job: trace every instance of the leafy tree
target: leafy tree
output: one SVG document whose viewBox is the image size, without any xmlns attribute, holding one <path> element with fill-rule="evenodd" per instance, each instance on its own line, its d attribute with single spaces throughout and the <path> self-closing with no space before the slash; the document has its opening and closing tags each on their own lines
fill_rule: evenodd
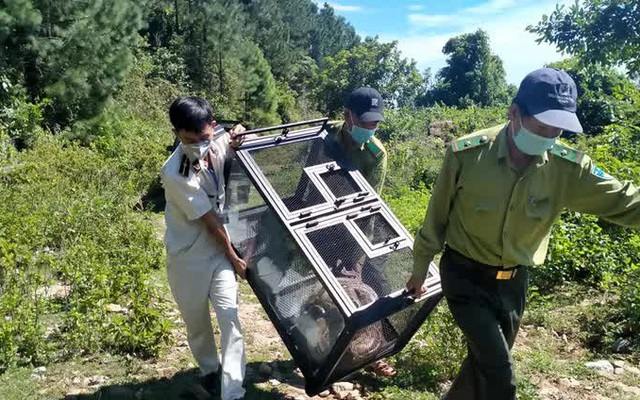
<svg viewBox="0 0 640 400">
<path fill-rule="evenodd" d="M 544 42 L 555 44 L 559 50 L 578 56 L 585 64 L 602 63 L 608 66 L 625 65 L 633 76 L 638 76 L 640 69 L 640 3 L 636 0 L 586 0 L 579 3 L 577 2 L 568 8 L 563 5 L 557 5 L 555 11 L 549 15 L 544 15 L 539 23 L 535 26 L 528 26 L 528 30 L 539 35 L 538 43 Z"/>
<path fill-rule="evenodd" d="M 260 47 L 264 56 L 271 66 L 273 73 L 277 76 L 283 76 L 288 66 L 295 58 L 294 49 L 292 43 L 288 40 L 289 30 L 288 24 L 285 22 L 282 9 L 275 0 L 268 0 L 264 1 L 246 1 L 244 20 L 246 25 L 251 31 L 252 40 Z"/>
<path fill-rule="evenodd" d="M 243 70 L 241 74 L 244 107 L 243 120 L 254 126 L 264 126 L 278 123 L 279 119 L 276 112 L 278 105 L 278 96 L 276 86 L 276 82 L 272 74 L 268 63 L 264 57 L 259 47 L 254 44 L 249 44 L 244 46 L 244 54 L 241 59 Z"/>
<path fill-rule="evenodd" d="M 213 2 L 206 0 L 189 0 L 186 10 L 184 25 L 186 26 L 184 35 L 180 44 L 186 64 L 186 70 L 193 83 L 194 88 L 210 95 L 216 90 L 220 96 L 228 93 L 228 89 L 225 85 L 226 74 L 225 63 L 229 58 L 233 58 L 237 46 L 242 40 L 243 36 L 240 28 L 242 21 L 241 7 L 233 0 L 221 0 Z"/>
<path fill-rule="evenodd" d="M 605 126 L 616 123 L 623 123 L 627 120 L 635 120 L 634 116 L 640 106 L 638 102 L 640 91 L 628 77 L 610 67 L 605 67 L 599 64 L 583 65 L 577 57 L 550 64 L 549 67 L 562 69 L 568 72 L 576 82 L 578 89 L 578 115 L 586 133 L 591 134 L 598 134 L 603 132 Z"/>
<path fill-rule="evenodd" d="M 253 1 L 246 1 L 245 12 L 245 24 L 251 32 L 252 39 L 261 49 L 272 70 L 273 75 L 278 79 L 289 81 L 293 79 L 291 75 L 292 67 L 303 57 L 308 55 L 311 42 L 311 32 L 316 24 L 317 12 L 317 6 L 308 0 L 264 0 L 259 2 Z"/>
<path fill-rule="evenodd" d="M 312 33 L 318 24 L 322 14 L 319 14 L 317 3 L 307 0 L 275 0 L 280 8 L 285 22 L 287 32 L 286 39 L 296 49 L 302 49 L 307 55 L 312 38 Z M 343 29 L 348 29 L 351 27 L 343 20 Z"/>
<path fill-rule="evenodd" d="M 8 63 L 15 84 L 24 86 L 30 99 L 34 101 L 46 97 L 52 98 L 53 102 L 50 108 L 49 123 L 64 125 L 78 119 L 88 118 L 97 114 L 116 89 L 130 68 L 133 60 L 132 52 L 139 37 L 138 31 L 142 26 L 141 6 L 133 0 L 103 0 L 88 2 L 65 1 L 55 2 L 40 0 L 20 0 L 0 2 L 0 27 L 1 64 L 3 71 Z"/>
<path fill-rule="evenodd" d="M 335 56 L 326 58 L 325 62 L 326 66 L 319 76 L 315 96 L 319 104 L 320 110 L 326 113 L 337 113 L 343 108 L 344 98 L 348 92 L 361 86 L 370 86 L 379 90 L 386 104 L 393 107 L 400 106 L 413 106 L 416 98 L 422 90 L 424 81 L 416 66 L 415 62 L 402 58 L 396 42 L 386 43 L 379 43 L 376 38 L 367 38 L 363 43 L 349 50 L 343 50 Z"/>
<path fill-rule="evenodd" d="M 278 99 L 277 106 L 277 113 L 282 122 L 286 123 L 298 121 L 302 119 L 297 109 L 295 94 L 288 86 L 285 82 L 277 82 L 276 86 Z"/>
<path fill-rule="evenodd" d="M 492 106 L 506 104 L 510 99 L 511 94 L 505 78 L 506 75 L 501 60 L 498 56 L 491 53 L 487 32 L 479 30 L 474 33 L 460 35 L 449 40 L 443 48 L 443 52 L 447 57 L 447 65 L 438 72 L 435 84 L 428 96 L 427 103 L 439 102 L 449 106 L 466 107 L 472 104 L 480 106 Z"/>
<path fill-rule="evenodd" d="M 336 16 L 332 7 L 325 3 L 323 8 L 319 12 L 316 21 L 315 27 L 311 34 L 311 56 L 321 67 L 324 66 L 324 57 L 333 56 L 342 50 L 349 49 L 359 43 L 360 40 L 353 27 L 342 17 Z"/>
<path fill-rule="evenodd" d="M 173 39 L 181 33 L 181 28 L 183 27 L 186 4 L 184 0 L 148 0 L 146 10 L 146 15 L 147 25 L 141 32 L 142 35 L 147 37 L 148 43 L 154 48 L 170 46 Z"/>
<path fill-rule="evenodd" d="M 287 120 L 301 113 L 302 108 L 311 111 L 317 107 L 310 100 L 310 94 L 316 81 L 320 65 L 324 65 L 324 57 L 333 56 L 342 50 L 351 48 L 360 41 L 354 29 L 327 4 L 321 8 L 312 0 L 219 0 L 147 0 L 146 15 L 148 27 L 141 32 L 147 39 L 153 58 L 154 68 L 150 75 L 168 80 L 183 89 L 202 94 L 216 103 L 216 109 L 226 118 L 242 118 L 253 112 L 246 107 L 254 101 L 244 96 L 248 82 L 243 82 L 244 77 L 258 71 L 265 71 L 264 65 L 248 65 L 243 62 L 248 53 L 255 54 L 254 44 L 259 49 L 270 70 L 270 75 L 281 83 L 277 91 L 278 114 Z M 267 103 L 275 96 L 269 95 Z M 259 110 L 265 110 L 263 103 Z M 268 111 L 267 115 L 275 115 Z"/>
<path fill-rule="evenodd" d="M 15 82 L 22 81 L 24 72 L 26 68 L 26 64 L 31 57 L 27 58 L 26 53 L 32 53 L 31 43 L 37 35 L 42 21 L 40 13 L 34 6 L 30 0 L 16 0 L 14 1 L 0 1 L 0 71 L 9 80 Z"/>
</svg>

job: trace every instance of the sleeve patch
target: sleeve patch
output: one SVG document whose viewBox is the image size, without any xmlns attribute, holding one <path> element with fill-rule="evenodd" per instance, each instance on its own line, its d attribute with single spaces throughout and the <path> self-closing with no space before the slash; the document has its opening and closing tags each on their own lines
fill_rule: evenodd
<svg viewBox="0 0 640 400">
<path fill-rule="evenodd" d="M 594 165 L 591 170 L 591 174 L 603 180 L 611 180 L 614 178 L 600 168 Z"/>
</svg>

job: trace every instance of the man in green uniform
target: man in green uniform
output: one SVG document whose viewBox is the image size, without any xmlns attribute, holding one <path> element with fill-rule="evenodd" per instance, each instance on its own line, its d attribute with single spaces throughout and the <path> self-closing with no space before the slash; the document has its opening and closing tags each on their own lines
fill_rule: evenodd
<svg viewBox="0 0 640 400">
<path fill-rule="evenodd" d="M 385 122 L 382 114 L 383 108 L 383 101 L 379 92 L 373 88 L 363 87 L 353 91 L 347 96 L 344 107 L 344 121 L 336 121 L 330 122 L 327 130 L 328 134 L 324 142 L 329 154 L 333 148 L 339 149 L 339 153 L 344 155 L 346 163 L 358 170 L 372 187 L 380 194 L 384 184 L 387 165 L 387 153 L 382 143 L 374 136 L 380 122 Z M 365 267 L 370 270 L 363 281 L 377 291 L 386 291 L 385 280 L 380 269 L 384 267 L 384 263 L 370 263 Z M 369 369 L 376 374 L 382 376 L 395 376 L 396 370 L 382 359 L 369 365 Z"/>
<path fill-rule="evenodd" d="M 344 111 L 344 121 L 330 121 L 327 131 L 328 135 L 325 140 L 326 147 L 337 146 L 345 156 L 349 164 L 358 170 L 375 190 L 380 193 L 384 183 L 387 165 L 387 153 L 382 143 L 374 135 L 379 123 L 385 121 L 382 114 L 383 106 L 382 97 L 378 91 L 372 88 L 362 87 L 351 92 L 346 99 Z"/>
<path fill-rule="evenodd" d="M 429 264 L 444 247 L 440 268 L 443 293 L 454 318 L 467 338 L 468 354 L 454 383 L 444 399 L 453 400 L 511 400 L 517 398 L 511 351 L 524 310 L 528 280 L 527 266 L 541 265 L 545 260 L 551 227 L 564 208 L 596 215 L 617 224 L 640 228 L 640 191 L 631 183 L 618 181 L 600 169 L 583 153 L 556 141 L 562 131 L 583 132 L 576 114 L 577 87 L 570 76 L 563 71 L 545 68 L 534 71 L 525 77 L 509 110 L 509 124 L 480 131 L 454 141 L 446 154 L 440 174 L 433 189 L 424 222 L 415 239 L 413 274 L 406 287 L 418 296 L 424 293 L 423 285 Z"/>
</svg>

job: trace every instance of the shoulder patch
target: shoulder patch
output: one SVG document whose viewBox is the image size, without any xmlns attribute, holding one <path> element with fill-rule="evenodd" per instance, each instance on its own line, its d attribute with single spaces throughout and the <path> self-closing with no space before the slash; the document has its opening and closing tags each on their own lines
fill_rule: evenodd
<svg viewBox="0 0 640 400">
<path fill-rule="evenodd" d="M 182 176 L 187 177 L 188 177 L 191 164 L 188 159 L 186 155 L 183 155 L 181 159 L 179 170 L 179 172 Z"/>
<path fill-rule="evenodd" d="M 488 135 L 480 135 L 476 136 L 454 140 L 451 143 L 451 147 L 453 152 L 457 152 L 470 149 L 490 142 Z"/>
<path fill-rule="evenodd" d="M 569 161 L 580 165 L 585 156 L 585 152 L 573 149 L 561 143 L 556 143 L 549 152 L 554 155 Z"/>
<path fill-rule="evenodd" d="M 603 180 L 610 180 L 614 179 L 613 177 L 604 171 L 600 168 L 594 165 L 591 169 L 591 174 Z"/>
<path fill-rule="evenodd" d="M 373 139 L 368 141 L 365 145 L 366 149 L 377 159 L 381 158 L 385 155 L 385 151 L 383 147 L 378 143 L 374 140 Z"/>
</svg>

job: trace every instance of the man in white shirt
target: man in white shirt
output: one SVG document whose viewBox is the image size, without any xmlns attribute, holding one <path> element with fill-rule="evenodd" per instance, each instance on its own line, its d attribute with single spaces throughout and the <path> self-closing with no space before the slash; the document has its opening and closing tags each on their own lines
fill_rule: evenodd
<svg viewBox="0 0 640 400">
<path fill-rule="evenodd" d="M 241 328 L 238 316 L 237 287 L 236 274 L 244 278 L 247 264 L 235 253 L 223 224 L 222 215 L 225 199 L 224 164 L 233 154 L 233 149 L 242 142 L 236 135 L 245 129 L 240 125 L 234 127 L 229 134 L 215 124 L 211 106 L 206 100 L 196 97 L 177 98 L 170 107 L 169 116 L 180 144 L 163 165 L 161 175 L 166 201 L 165 215 L 166 227 L 165 243 L 167 254 L 167 273 L 172 293 L 177 303 L 186 326 L 189 345 L 203 376 L 202 386 L 213 395 L 219 386 L 221 400 L 244 399 L 245 391 L 242 386 L 245 372 L 245 354 Z M 212 303 L 220 328 L 221 361 L 218 358 L 210 317 L 208 301 Z"/>
</svg>

